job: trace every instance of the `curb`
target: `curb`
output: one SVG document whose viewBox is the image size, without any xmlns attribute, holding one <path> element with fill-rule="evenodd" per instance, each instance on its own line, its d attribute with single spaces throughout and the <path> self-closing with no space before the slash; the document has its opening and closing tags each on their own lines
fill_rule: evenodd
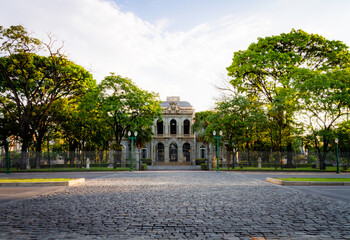
<svg viewBox="0 0 350 240">
<path fill-rule="evenodd" d="M 310 181 L 312 182 L 306 181 L 305 182 L 299 181 L 288 181 L 280 180 L 273 178 L 268 177 L 267 179 L 266 177 L 266 181 L 271 183 L 286 186 L 350 186 L 350 182 L 316 182 Z"/>
<path fill-rule="evenodd" d="M 0 187 L 41 187 L 46 186 L 44 187 L 51 186 L 71 186 L 76 184 L 83 183 L 85 182 L 85 178 L 80 178 L 78 179 L 74 179 L 69 181 L 59 182 L 31 182 L 27 183 L 23 182 L 17 183 L 0 183 Z"/>
</svg>

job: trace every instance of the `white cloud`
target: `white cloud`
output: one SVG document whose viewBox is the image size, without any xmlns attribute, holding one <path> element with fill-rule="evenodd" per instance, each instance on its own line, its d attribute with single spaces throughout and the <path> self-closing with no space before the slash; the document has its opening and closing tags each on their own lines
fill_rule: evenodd
<svg viewBox="0 0 350 240">
<path fill-rule="evenodd" d="M 232 16 L 225 16 L 213 22 L 205 22 L 188 31 L 169 32 L 165 29 L 172 22 L 167 19 L 161 19 L 154 24 L 147 22 L 130 12 L 122 12 L 118 6 L 112 2 L 104 0 L 34 0 L 30 1 L 22 0 L 0 1 L 1 7 L 0 14 L 0 22 L 5 26 L 21 24 L 43 38 L 45 32 L 52 32 L 61 40 L 65 41 L 65 50 L 69 57 L 74 61 L 92 71 L 96 80 L 100 81 L 111 72 L 133 79 L 136 83 L 144 89 L 160 93 L 161 98 L 172 95 L 180 95 L 181 99 L 191 102 L 197 110 L 204 110 L 213 106 L 213 98 L 218 95 L 212 85 L 219 81 L 226 73 L 226 69 L 230 64 L 234 51 L 247 48 L 250 43 L 256 41 L 257 37 L 288 32 L 294 26 L 302 28 L 304 18 L 292 19 L 297 8 L 293 8 L 291 12 L 284 10 L 279 12 L 275 9 L 287 9 L 290 5 L 291 1 L 283 1 L 266 12 L 261 12 L 256 15 L 238 19 Z M 319 15 L 315 20 L 305 23 L 308 29 L 320 30 L 337 38 L 340 33 L 335 33 L 327 27 L 318 25 L 317 21 L 324 22 Z M 286 14 L 285 18 L 281 17 Z"/>
</svg>

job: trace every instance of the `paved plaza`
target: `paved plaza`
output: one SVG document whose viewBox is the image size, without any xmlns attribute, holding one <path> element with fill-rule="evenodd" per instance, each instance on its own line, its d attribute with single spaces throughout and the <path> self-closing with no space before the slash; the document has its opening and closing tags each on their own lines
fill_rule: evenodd
<svg viewBox="0 0 350 240">
<path fill-rule="evenodd" d="M 152 172 L 124 172 L 89 175 L 85 184 L 63 188 L 58 191 L 39 195 L 33 198 L 7 202 L 0 206 L 0 239 L 255 239 L 350 239 L 350 201 L 331 198 L 291 187 L 279 186 L 266 182 L 253 175 L 230 172 L 179 171 L 156 171 Z"/>
</svg>

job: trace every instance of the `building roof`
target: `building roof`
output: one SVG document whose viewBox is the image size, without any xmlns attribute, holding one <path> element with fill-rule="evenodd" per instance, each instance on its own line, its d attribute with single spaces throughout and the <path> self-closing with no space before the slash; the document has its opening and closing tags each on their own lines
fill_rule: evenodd
<svg viewBox="0 0 350 240">
<path fill-rule="evenodd" d="M 179 97 L 175 96 L 177 97 L 167 97 L 167 101 L 161 102 L 160 104 L 162 108 L 168 108 L 170 107 L 170 103 L 172 102 L 176 102 L 177 103 L 177 107 L 181 109 L 182 108 L 188 109 L 192 109 L 193 108 L 191 104 L 189 102 L 185 101 L 180 101 L 180 97 Z"/>
</svg>

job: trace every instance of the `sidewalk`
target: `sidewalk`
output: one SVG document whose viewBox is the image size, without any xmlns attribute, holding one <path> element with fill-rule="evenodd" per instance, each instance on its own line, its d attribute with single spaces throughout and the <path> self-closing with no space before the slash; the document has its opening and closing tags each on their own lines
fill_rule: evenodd
<svg viewBox="0 0 350 240">
<path fill-rule="evenodd" d="M 5 204 L 12 201 L 17 200 L 25 199 L 35 197 L 35 196 L 60 190 L 66 188 L 62 186 L 59 187 L 0 187 L 0 205 Z"/>
<path fill-rule="evenodd" d="M 0 187 L 0 205 L 2 205 L 10 202 L 34 197 L 38 195 L 50 193 L 56 191 L 63 190 L 66 186 L 44 187 Z M 87 181 L 98 178 L 113 174 L 116 172 L 31 172 L 25 173 L 12 173 L 8 174 L 2 173 L 0 174 L 0 178 L 85 178 Z"/>
</svg>

